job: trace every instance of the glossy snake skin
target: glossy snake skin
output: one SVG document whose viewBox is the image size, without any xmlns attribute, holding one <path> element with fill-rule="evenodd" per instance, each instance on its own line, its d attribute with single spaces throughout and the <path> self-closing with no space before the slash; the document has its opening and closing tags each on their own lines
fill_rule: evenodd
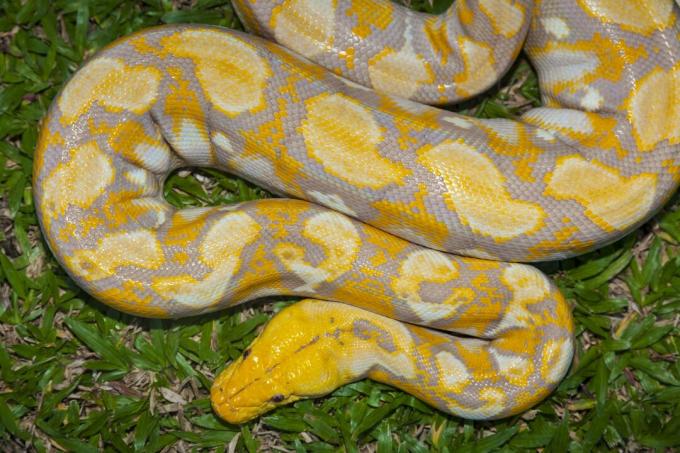
<svg viewBox="0 0 680 453">
<path fill-rule="evenodd" d="M 76 282 L 97 298 L 122 311 L 148 317 L 180 317 L 210 312 L 270 294 L 312 297 L 277 314 L 245 354 L 220 373 L 212 389 L 213 406 L 228 422 L 242 423 L 280 404 L 327 393 L 347 382 L 366 377 L 399 387 L 445 412 L 473 419 L 498 418 L 521 412 L 547 396 L 565 374 L 573 353 L 570 309 L 553 284 L 535 268 L 511 262 L 556 259 L 585 252 L 621 237 L 653 214 L 673 194 L 679 182 L 680 104 L 680 57 L 678 7 L 672 0 L 499 0 L 461 0 L 442 18 L 414 15 L 386 2 L 363 0 L 238 2 L 239 11 L 251 29 L 286 42 L 300 35 L 298 49 L 333 70 L 380 89 L 431 102 L 464 97 L 488 85 L 487 68 L 497 77 L 515 54 L 525 27 L 529 30 L 524 48 L 538 72 L 545 106 L 531 110 L 516 121 L 472 119 L 364 88 L 259 37 L 207 26 L 165 26 L 121 39 L 90 60 L 63 89 L 45 120 L 35 158 L 34 187 L 40 222 L 52 251 Z M 260 200 L 223 207 L 176 209 L 162 199 L 163 180 L 172 170 L 186 166 L 212 166 L 240 175 L 273 191 L 297 198 Z M 516 9 L 530 25 L 509 23 Z M 389 80 L 390 70 L 403 64 L 410 69 Z"/>
<path fill-rule="evenodd" d="M 486 89 L 502 76 L 520 51 L 528 30 L 533 0 L 471 0 L 456 2 L 445 14 L 438 16 L 419 13 L 384 1 L 366 0 L 280 0 L 272 1 L 234 0 L 233 4 L 248 29 L 299 53 L 323 66 L 364 86 L 429 104 L 443 104 L 465 99 Z"/>
</svg>

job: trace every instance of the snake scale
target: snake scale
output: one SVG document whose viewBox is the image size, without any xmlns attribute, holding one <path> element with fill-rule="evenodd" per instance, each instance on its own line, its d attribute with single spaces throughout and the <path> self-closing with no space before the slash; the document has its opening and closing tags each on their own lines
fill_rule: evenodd
<svg viewBox="0 0 680 453">
<path fill-rule="evenodd" d="M 35 155 L 34 192 L 40 222 L 51 250 L 70 276 L 94 297 L 119 310 L 144 317 L 171 318 L 203 314 L 269 295 L 295 295 L 309 298 L 280 311 L 247 350 L 218 376 L 210 392 L 216 413 L 231 423 L 243 423 L 281 404 L 325 394 L 346 383 L 366 377 L 398 387 L 445 412 L 472 419 L 500 418 L 524 411 L 548 395 L 566 373 L 574 351 L 570 308 L 552 282 L 526 262 L 558 259 L 582 253 L 618 239 L 645 221 L 669 199 L 680 182 L 680 32 L 678 4 L 665 0 L 459 0 L 442 16 L 423 15 L 380 0 L 238 0 L 234 3 L 247 28 L 265 37 L 201 25 L 162 26 L 124 37 L 92 57 L 60 92 L 44 122 Z M 429 106 L 468 98 L 490 86 L 505 70 L 523 47 L 538 73 L 544 104 L 515 120 L 470 118 Z M 211 166 L 239 175 L 273 192 L 294 197 L 250 201 L 231 206 L 177 209 L 163 199 L 163 182 L 170 172 L 185 166 Z M 276 39 L 307 58 L 270 41 Z"/>
</svg>

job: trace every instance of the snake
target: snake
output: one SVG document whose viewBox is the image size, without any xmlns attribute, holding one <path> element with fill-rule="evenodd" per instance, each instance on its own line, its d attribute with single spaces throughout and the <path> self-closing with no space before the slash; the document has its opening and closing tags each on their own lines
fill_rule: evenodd
<svg viewBox="0 0 680 453">
<path fill-rule="evenodd" d="M 347 383 L 367 378 L 401 389 L 443 412 L 468 419 L 496 419 L 522 413 L 547 397 L 567 374 L 576 347 L 570 305 L 553 282 L 530 263 L 576 256 L 615 241 L 640 226 L 666 203 L 680 184 L 680 13 L 674 0 L 459 0 L 440 16 L 417 13 L 383 0 L 236 0 L 233 5 L 250 33 L 203 25 L 166 25 L 127 35 L 93 55 L 59 92 L 42 123 L 34 159 L 33 191 L 39 222 L 50 250 L 72 279 L 93 297 L 122 312 L 149 318 L 174 318 L 200 315 L 269 296 L 297 296 L 303 299 L 276 313 L 242 355 L 221 370 L 210 389 L 214 412 L 229 423 L 245 423 L 276 407 L 305 398 L 320 397 Z M 522 48 L 536 71 L 543 104 L 512 119 L 479 119 L 445 110 L 439 106 L 475 96 L 503 75 Z M 277 196 L 222 206 L 177 208 L 163 197 L 167 175 L 183 167 L 212 167 L 246 179 Z"/>
</svg>

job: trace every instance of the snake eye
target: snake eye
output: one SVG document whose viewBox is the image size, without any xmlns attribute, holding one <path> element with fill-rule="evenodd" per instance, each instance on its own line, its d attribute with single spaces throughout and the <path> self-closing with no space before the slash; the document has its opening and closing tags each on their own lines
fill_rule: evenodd
<svg viewBox="0 0 680 453">
<path fill-rule="evenodd" d="M 280 394 L 275 394 L 271 399 L 271 401 L 275 403 L 279 403 L 283 401 L 284 399 L 284 395 Z"/>
<path fill-rule="evenodd" d="M 251 351 L 250 349 L 246 349 L 242 354 L 244 360 L 245 359 L 250 355 Z"/>
</svg>

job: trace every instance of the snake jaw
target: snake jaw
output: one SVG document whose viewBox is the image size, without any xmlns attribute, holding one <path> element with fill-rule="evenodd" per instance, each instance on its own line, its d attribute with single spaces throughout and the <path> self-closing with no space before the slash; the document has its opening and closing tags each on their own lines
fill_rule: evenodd
<svg viewBox="0 0 680 453">
<path fill-rule="evenodd" d="M 211 389 L 211 402 L 218 415 L 230 423 L 244 423 L 276 407 L 291 403 L 303 398 L 318 397 L 328 394 L 340 386 L 356 379 L 353 375 L 342 371 L 338 364 L 338 345 L 336 336 L 326 335 L 328 326 L 319 321 L 319 309 L 325 305 L 322 301 L 308 302 L 303 301 L 283 310 L 268 323 L 261 334 L 240 357 L 224 369 L 216 379 Z"/>
<path fill-rule="evenodd" d="M 251 420 L 269 411 L 277 406 L 290 403 L 300 399 L 294 395 L 279 393 L 275 393 L 271 396 L 268 395 L 272 391 L 278 391 L 280 387 L 270 379 L 266 379 L 263 383 L 261 378 L 253 376 L 252 370 L 247 370 L 248 366 L 243 366 L 247 356 L 244 354 L 222 371 L 215 380 L 211 388 L 211 402 L 214 409 L 219 416 L 231 424 L 240 424 Z"/>
<path fill-rule="evenodd" d="M 239 358 L 237 361 L 228 366 L 215 379 L 211 388 L 211 403 L 216 413 L 223 419 L 233 424 L 237 424 L 247 421 L 241 412 L 238 407 L 233 404 L 231 398 L 234 393 L 229 387 L 232 383 L 232 376 L 237 364 L 241 362 L 243 358 Z"/>
<path fill-rule="evenodd" d="M 233 378 L 235 372 L 243 362 L 243 356 L 228 366 L 216 379 L 211 389 L 211 403 L 216 413 L 223 419 L 232 424 L 239 424 L 247 422 L 269 411 L 277 406 L 290 403 L 300 399 L 294 395 L 286 395 L 279 393 L 267 399 L 263 396 L 258 398 L 258 390 L 250 391 L 254 382 L 246 383 Z M 262 388 L 272 388 L 269 384 Z"/>
</svg>

